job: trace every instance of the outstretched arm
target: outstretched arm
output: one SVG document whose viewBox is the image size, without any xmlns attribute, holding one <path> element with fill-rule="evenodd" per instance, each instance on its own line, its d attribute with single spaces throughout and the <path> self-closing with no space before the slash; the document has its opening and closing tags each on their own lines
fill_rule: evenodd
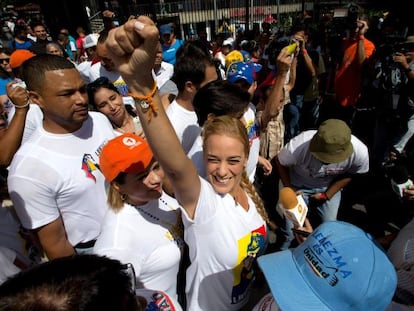
<svg viewBox="0 0 414 311">
<path fill-rule="evenodd" d="M 128 86 L 133 97 L 143 98 L 147 97 L 143 104 L 140 99 L 136 100 L 136 108 L 142 123 L 145 135 L 156 158 L 170 179 L 177 199 L 186 211 L 189 217 L 193 218 L 200 191 L 200 181 L 196 170 L 191 161 L 185 154 L 173 128 L 165 112 L 155 86 L 151 71 L 153 66 L 159 37 L 158 30 L 152 20 L 142 15 L 136 19 L 130 20 L 125 24 L 110 31 L 106 44 L 111 58 Z"/>
</svg>

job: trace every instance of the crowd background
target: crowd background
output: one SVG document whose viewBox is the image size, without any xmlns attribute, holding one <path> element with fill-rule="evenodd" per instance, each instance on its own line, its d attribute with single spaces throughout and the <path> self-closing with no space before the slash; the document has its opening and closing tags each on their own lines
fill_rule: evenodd
<svg viewBox="0 0 414 311">
<path fill-rule="evenodd" d="M 257 32 L 240 29 L 234 37 L 225 32 L 219 33 L 211 41 L 203 31 L 185 40 L 176 37 L 176 27 L 173 23 L 157 25 L 160 33 L 159 56 L 153 67 L 153 77 L 157 82 L 162 102 L 170 118 L 174 120 L 174 112 L 171 107 L 191 105 L 196 99 L 196 92 L 207 80 L 225 79 L 232 83 L 238 82 L 251 96 L 251 102 L 255 110 L 263 112 L 279 74 L 282 64 L 278 57 L 283 49 L 295 39 L 298 46 L 296 51 L 297 63 L 292 62 L 283 90 L 283 107 L 269 121 L 273 128 L 276 139 L 266 137 L 267 141 L 280 146 L 272 151 L 261 146 L 257 167 L 251 178 L 264 202 L 270 221 L 280 226 L 283 221 L 277 213 L 279 173 L 277 166 L 278 151 L 293 138 L 308 130 L 317 130 L 327 119 L 341 119 L 367 148 L 369 155 L 369 171 L 355 175 L 343 189 L 337 219 L 351 223 L 371 234 L 387 249 L 403 227 L 411 222 L 414 210 L 412 189 L 408 187 L 402 196 L 396 193 L 393 183 L 401 184 L 409 180 L 414 173 L 412 162 L 414 148 L 410 138 L 414 132 L 411 118 L 414 114 L 413 94 L 414 40 L 412 25 L 401 24 L 396 16 L 388 12 L 366 14 L 362 8 L 350 6 L 345 18 L 334 21 L 327 17 L 316 22 L 306 14 L 300 14 L 293 19 L 290 27 L 278 27 L 277 23 L 264 21 Z M 99 34 L 89 34 L 80 26 L 73 35 L 64 27 L 58 30 L 51 30 L 42 22 L 18 18 L 5 22 L 10 31 L 2 30 L 0 54 L 1 72 L 2 127 L 1 148 L 10 146 L 4 135 L 19 119 L 12 120 L 22 114 L 27 114 L 26 127 L 16 134 L 28 138 L 30 128 L 27 121 L 42 122 L 37 109 L 25 102 L 8 83 L 23 81 L 18 69 L 27 59 L 40 54 L 56 54 L 69 60 L 80 72 L 84 82 L 88 84 L 89 109 L 101 112 L 108 117 L 116 136 L 129 132 L 142 136 L 142 128 L 126 85 L 114 64 L 105 45 L 109 29 L 117 28 L 118 20 L 108 10 L 105 14 L 106 29 Z M 362 19 L 366 23 L 358 27 L 358 39 L 371 42 L 370 53 L 367 48 L 363 64 L 358 72 L 359 90 L 351 105 L 338 103 L 337 75 L 341 68 L 345 53 L 342 42 L 348 38 L 352 38 L 355 26 Z M 12 209 L 7 187 L 8 166 L 13 158 L 13 154 L 2 161 L 1 197 L 3 208 Z M 201 82 L 186 73 L 193 71 L 183 65 L 191 60 L 195 63 L 206 63 Z M 233 76 L 242 68 L 251 68 L 250 64 L 256 64 L 251 74 L 243 72 L 240 79 Z M 19 230 L 16 223 L 10 224 L 5 215 L 3 220 L 14 232 Z M 193 89 L 180 79 L 180 73 L 195 84 Z M 269 245 L 267 252 L 278 250 L 277 242 Z M 17 261 L 15 265 L 20 268 L 31 264 Z M 20 144 L 20 140 L 12 145 L 15 153 Z M 183 147 L 186 136 L 181 133 Z M 348 81 L 347 90 L 354 88 Z M 35 253 L 30 260 L 43 254 Z M 175 119 L 174 127 L 180 122 Z M 398 301 L 406 302 L 400 296 Z M 289 79 L 295 80 L 290 86 Z"/>
</svg>

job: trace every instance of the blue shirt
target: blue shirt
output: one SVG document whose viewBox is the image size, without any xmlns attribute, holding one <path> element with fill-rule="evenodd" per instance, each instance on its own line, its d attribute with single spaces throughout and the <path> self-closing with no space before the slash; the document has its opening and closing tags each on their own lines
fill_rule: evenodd
<svg viewBox="0 0 414 311">
<path fill-rule="evenodd" d="M 184 44 L 184 40 L 182 40 L 176 39 L 175 43 L 173 45 L 169 46 L 162 44 L 163 60 L 164 61 L 173 65 L 175 65 L 176 59 L 176 53 L 179 48 Z"/>
<path fill-rule="evenodd" d="M 27 40 L 23 43 L 18 43 L 17 41 L 13 40 L 11 41 L 9 41 L 8 46 L 10 49 L 15 50 L 23 49 L 28 50 L 31 46 L 33 41 Z"/>
<path fill-rule="evenodd" d="M 0 95 L 5 95 L 7 94 L 6 85 L 10 82 L 14 80 L 11 78 L 0 78 Z"/>
</svg>

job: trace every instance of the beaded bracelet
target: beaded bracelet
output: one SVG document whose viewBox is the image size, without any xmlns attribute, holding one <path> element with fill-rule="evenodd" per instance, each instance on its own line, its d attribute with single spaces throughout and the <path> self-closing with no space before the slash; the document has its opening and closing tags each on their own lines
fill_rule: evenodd
<svg viewBox="0 0 414 311">
<path fill-rule="evenodd" d="M 128 93 L 128 95 L 132 97 L 135 101 L 135 105 L 136 104 L 140 107 L 142 112 L 144 113 L 149 112 L 148 115 L 148 123 L 151 119 L 153 114 L 154 114 L 158 111 L 158 107 L 154 105 L 153 100 L 153 98 L 157 90 L 157 85 L 155 81 L 154 80 L 154 85 L 151 91 L 148 95 L 141 96 L 134 93 Z"/>
</svg>

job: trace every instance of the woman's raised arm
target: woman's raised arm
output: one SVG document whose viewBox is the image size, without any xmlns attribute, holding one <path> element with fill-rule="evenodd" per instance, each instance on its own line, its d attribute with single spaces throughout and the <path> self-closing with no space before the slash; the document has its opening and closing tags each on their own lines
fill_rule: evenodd
<svg viewBox="0 0 414 311">
<path fill-rule="evenodd" d="M 130 20 L 125 24 L 110 31 L 106 44 L 112 60 L 128 86 L 131 96 L 135 98 L 136 106 L 146 137 L 155 156 L 171 180 L 176 198 L 186 211 L 189 217 L 193 218 L 200 191 L 200 181 L 196 169 L 189 158 L 185 154 L 161 103 L 151 72 L 154 62 L 159 37 L 158 30 L 152 20 L 141 15 L 138 19 Z"/>
</svg>

